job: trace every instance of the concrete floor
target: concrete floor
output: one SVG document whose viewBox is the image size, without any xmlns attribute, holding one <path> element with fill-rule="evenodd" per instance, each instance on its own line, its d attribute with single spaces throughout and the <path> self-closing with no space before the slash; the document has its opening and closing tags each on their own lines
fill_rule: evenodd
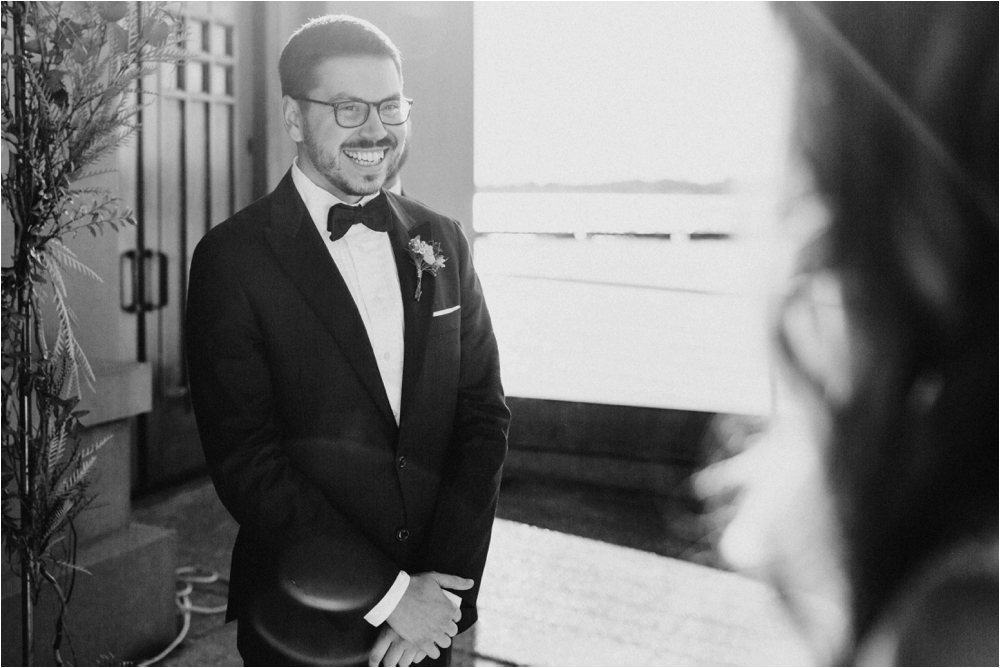
<svg viewBox="0 0 1000 668">
<path fill-rule="evenodd" d="M 491 553 L 480 598 L 480 623 L 455 641 L 454 665 L 731 665 L 802 664 L 806 659 L 768 589 L 740 576 L 701 564 L 716 565 L 711 535 L 690 503 L 573 483 L 513 477 L 504 481 Z M 227 578 L 236 526 L 205 478 L 138 500 L 135 521 L 176 529 L 179 537 L 179 565 L 201 565 Z M 175 666 L 217 666 L 242 665 L 235 647 L 235 624 L 224 625 L 223 615 L 195 615 L 186 640 L 159 665 Z M 193 597 L 196 605 L 212 606 L 224 603 L 224 584 L 199 585 Z"/>
</svg>

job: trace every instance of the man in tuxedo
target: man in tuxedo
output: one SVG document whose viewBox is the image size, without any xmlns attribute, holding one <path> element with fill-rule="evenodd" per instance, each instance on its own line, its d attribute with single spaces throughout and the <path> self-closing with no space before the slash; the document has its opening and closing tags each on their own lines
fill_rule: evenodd
<svg viewBox="0 0 1000 668">
<path fill-rule="evenodd" d="M 283 122 L 298 151 L 296 160 L 275 190 L 210 231 L 198 245 L 191 264 L 186 331 L 192 398 L 207 462 L 219 496 L 241 526 L 232 559 L 229 617 L 239 619 L 238 646 L 248 666 L 295 662 L 248 621 L 280 579 L 286 550 L 318 536 L 336 543 L 347 557 L 325 566 L 361 593 L 361 608 L 342 612 L 330 632 L 366 638 L 370 665 L 405 665 L 425 659 L 446 666 L 452 637 L 476 622 L 476 601 L 493 523 L 509 420 L 500 378 L 497 346 L 468 243 L 459 224 L 408 198 L 383 191 L 387 176 L 396 170 L 406 144 L 411 101 L 404 97 L 400 53 L 379 28 L 350 16 L 328 16 L 308 22 L 291 37 L 280 57 Z M 431 245 L 421 253 L 410 251 L 417 239 Z"/>
</svg>

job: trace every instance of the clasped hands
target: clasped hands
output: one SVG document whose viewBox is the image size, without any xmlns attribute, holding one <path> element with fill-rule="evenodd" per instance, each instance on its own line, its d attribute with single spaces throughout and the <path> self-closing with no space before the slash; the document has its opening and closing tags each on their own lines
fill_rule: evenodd
<svg viewBox="0 0 1000 668">
<path fill-rule="evenodd" d="M 440 655 L 440 649 L 449 647 L 458 630 L 457 623 L 461 618 L 461 612 L 458 604 L 449 599 L 446 590 L 468 590 L 474 585 L 472 580 L 451 575 L 428 572 L 412 576 L 403 596 L 383 626 L 369 655 L 369 666 L 407 666 L 421 661 L 427 656 L 437 659 Z"/>
</svg>

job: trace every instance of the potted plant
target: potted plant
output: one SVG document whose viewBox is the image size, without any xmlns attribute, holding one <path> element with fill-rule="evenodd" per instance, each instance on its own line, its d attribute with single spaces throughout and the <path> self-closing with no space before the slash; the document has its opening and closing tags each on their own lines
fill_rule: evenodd
<svg viewBox="0 0 1000 668">
<path fill-rule="evenodd" d="M 115 192 L 94 182 L 100 162 L 119 147 L 137 127 L 141 109 L 135 101 L 142 78 L 162 62 L 176 62 L 183 54 L 177 46 L 180 23 L 162 3 L 93 2 L 89 3 L 9 2 L 3 3 L 3 170 L 4 234 L 12 234 L 13 248 L 2 269 L 2 388 L 3 398 L 2 475 L 2 533 L 5 556 L 22 581 L 22 665 L 33 665 L 34 606 L 43 587 L 52 587 L 60 604 L 55 626 L 54 661 L 62 664 L 62 641 L 71 647 L 65 618 L 77 570 L 74 519 L 88 504 L 87 480 L 103 440 L 82 449 L 79 401 L 84 384 L 92 387 L 94 375 L 74 334 L 74 319 L 62 273 L 68 269 L 99 279 L 71 250 L 72 238 L 83 230 L 95 235 L 133 223 L 132 214 Z M 55 321 L 47 328 L 46 316 Z"/>
</svg>

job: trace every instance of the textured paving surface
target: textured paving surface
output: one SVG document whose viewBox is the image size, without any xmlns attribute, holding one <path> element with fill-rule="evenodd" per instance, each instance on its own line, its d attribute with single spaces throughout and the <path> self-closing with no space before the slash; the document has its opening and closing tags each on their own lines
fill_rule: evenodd
<svg viewBox="0 0 1000 668">
<path fill-rule="evenodd" d="M 201 566 L 229 579 L 231 550 L 235 542 L 238 526 L 222 505 L 211 483 L 205 478 L 142 499 L 134 505 L 133 521 L 177 530 L 178 536 L 178 566 Z M 196 649 L 196 659 L 188 660 L 185 655 L 197 641 L 222 628 L 224 624 L 224 614 L 205 615 L 193 614 L 191 621 L 192 625 L 185 641 L 168 659 L 168 663 L 159 665 L 198 665 L 213 666 L 242 665 L 235 651 L 235 625 L 228 625 L 233 632 L 230 652 L 227 632 L 221 635 L 218 642 L 204 643 Z M 214 585 L 199 585 L 192 595 L 192 603 L 208 607 L 224 605 L 226 588 L 222 582 Z M 174 663 L 179 658 L 184 663 Z"/>
<path fill-rule="evenodd" d="M 805 659 L 768 589 L 739 575 L 672 558 L 685 555 L 711 564 L 714 555 L 693 514 L 667 500 L 565 483 L 513 480 L 505 482 L 497 523 L 480 600 L 480 623 L 455 641 L 454 665 L 605 665 L 766 665 L 803 664 Z M 136 521 L 174 528 L 179 532 L 181 564 L 201 564 L 227 576 L 236 527 L 207 480 L 202 479 L 137 503 Z M 186 641 L 161 666 L 242 666 L 235 648 L 235 624 L 224 625 L 222 615 L 195 615 Z M 216 585 L 200 586 L 194 603 L 217 605 Z"/>
<path fill-rule="evenodd" d="M 735 574 L 645 552 L 498 519 L 480 600 L 480 621 L 476 628 L 475 653 L 511 664 L 529 666 L 562 666 L 800 665 L 806 660 L 780 612 L 774 594 L 762 585 Z"/>
</svg>

